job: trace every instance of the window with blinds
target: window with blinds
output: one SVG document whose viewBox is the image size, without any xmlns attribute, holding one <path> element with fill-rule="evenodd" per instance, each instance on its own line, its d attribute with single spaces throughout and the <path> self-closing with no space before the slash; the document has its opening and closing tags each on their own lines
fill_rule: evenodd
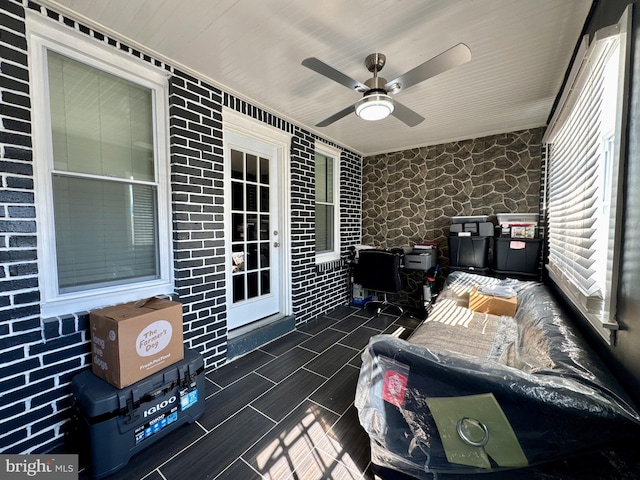
<svg viewBox="0 0 640 480">
<path fill-rule="evenodd" d="M 315 195 L 316 205 L 315 203 L 316 222 L 315 226 L 316 242 L 316 253 L 322 253 L 333 250 L 334 246 L 333 237 L 334 228 L 333 219 L 334 215 L 333 182 L 333 158 L 317 153 L 315 154 L 315 170 L 316 174 Z"/>
<path fill-rule="evenodd" d="M 316 151 L 315 157 L 315 237 L 316 257 L 318 262 L 334 260 L 339 258 L 339 241 L 338 232 L 339 224 L 338 185 L 338 156 L 332 152 Z"/>
<path fill-rule="evenodd" d="M 43 316 L 64 314 L 147 297 L 172 291 L 166 136 L 166 76 L 124 59 L 110 58 L 106 61 L 101 50 L 60 32 L 53 34 L 35 25 L 32 35 L 34 63 L 34 136 L 38 162 L 39 260 L 43 286 L 42 305 Z"/>
<path fill-rule="evenodd" d="M 130 283 L 159 277 L 155 197 L 156 192 L 153 143 L 152 91 L 49 50 L 48 55 L 49 91 L 54 167 L 52 172 L 58 282 L 59 293 L 64 293 L 116 283 Z"/>
<path fill-rule="evenodd" d="M 618 256 L 620 237 L 620 208 L 619 201 L 623 165 L 622 144 L 622 103 L 625 81 L 626 34 L 619 24 L 597 32 L 589 46 L 584 38 L 563 97 L 543 140 L 547 150 L 546 209 L 548 232 L 548 255 L 547 268 L 550 277 L 606 340 L 611 342 L 617 325 L 615 318 Z"/>
</svg>

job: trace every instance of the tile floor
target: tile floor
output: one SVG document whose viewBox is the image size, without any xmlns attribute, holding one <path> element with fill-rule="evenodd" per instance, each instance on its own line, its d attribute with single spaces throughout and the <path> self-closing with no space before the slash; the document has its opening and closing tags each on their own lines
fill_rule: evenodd
<svg viewBox="0 0 640 480">
<path fill-rule="evenodd" d="M 405 339 L 421 321 L 406 314 L 402 316 L 384 312 L 379 316 L 356 307 L 341 307 L 207 375 L 206 411 L 196 423 L 179 428 L 153 447 L 133 458 L 125 468 L 110 476 L 109 480 L 190 480 L 315 479 L 375 479 L 370 463 L 369 439 L 359 424 L 353 404 L 361 360 L 360 355 L 372 335 L 394 332 Z"/>
</svg>

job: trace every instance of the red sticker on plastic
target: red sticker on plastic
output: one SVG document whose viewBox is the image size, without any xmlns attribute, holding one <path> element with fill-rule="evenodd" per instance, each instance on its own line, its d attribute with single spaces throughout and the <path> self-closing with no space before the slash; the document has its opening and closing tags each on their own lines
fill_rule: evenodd
<svg viewBox="0 0 640 480">
<path fill-rule="evenodd" d="M 403 405 L 408 377 L 395 371 L 390 370 L 385 373 L 382 396 L 383 400 L 399 407 Z"/>
</svg>

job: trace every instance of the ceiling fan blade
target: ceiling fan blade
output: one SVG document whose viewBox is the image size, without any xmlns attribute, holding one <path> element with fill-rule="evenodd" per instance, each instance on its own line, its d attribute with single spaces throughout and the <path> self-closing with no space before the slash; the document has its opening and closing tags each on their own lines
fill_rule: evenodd
<svg viewBox="0 0 640 480">
<path fill-rule="evenodd" d="M 352 105 L 336 113 L 322 121 L 316 124 L 317 127 L 325 127 L 346 116 L 351 113 L 355 112 L 354 105 Z"/>
<path fill-rule="evenodd" d="M 395 94 L 414 85 L 467 62 L 471 59 L 471 52 L 468 46 L 462 43 L 460 43 L 455 46 L 434 57 L 393 80 L 390 81 L 384 86 L 387 91 Z"/>
<path fill-rule="evenodd" d="M 424 118 L 414 111 L 400 103 L 394 100 L 394 109 L 392 115 L 397 118 L 410 127 L 413 127 L 419 124 L 426 119 Z"/>
<path fill-rule="evenodd" d="M 367 91 L 368 87 L 337 70 L 314 57 L 303 59 L 302 65 L 352 90 L 363 92 Z"/>
</svg>

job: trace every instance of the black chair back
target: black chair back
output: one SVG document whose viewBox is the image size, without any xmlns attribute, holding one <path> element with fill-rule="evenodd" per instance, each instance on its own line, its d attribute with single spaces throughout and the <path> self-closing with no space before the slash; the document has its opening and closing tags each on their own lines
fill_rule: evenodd
<svg viewBox="0 0 640 480">
<path fill-rule="evenodd" d="M 355 282 L 367 289 L 376 291 L 394 293 L 400 292 L 403 288 L 400 274 L 401 262 L 401 255 L 397 253 L 393 253 L 385 250 L 367 249 L 359 251 L 358 258 L 358 262 L 355 269 Z"/>
</svg>

